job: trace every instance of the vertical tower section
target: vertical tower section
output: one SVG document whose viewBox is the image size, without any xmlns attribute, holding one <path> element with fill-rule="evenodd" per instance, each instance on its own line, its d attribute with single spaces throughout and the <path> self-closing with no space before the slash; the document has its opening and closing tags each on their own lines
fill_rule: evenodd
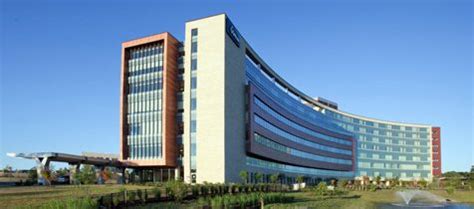
<svg viewBox="0 0 474 209">
<path fill-rule="evenodd" d="M 120 120 L 120 160 L 132 167 L 177 167 L 177 124 L 176 120 L 177 108 L 178 70 L 179 42 L 170 34 L 168 32 L 133 40 L 122 43 Z"/>
<path fill-rule="evenodd" d="M 194 182 L 201 183 L 205 181 L 214 183 L 221 182 L 225 182 L 226 145 L 225 122 L 225 92 L 226 88 L 225 77 L 225 15 L 216 15 L 206 18 L 188 21 L 186 24 L 185 34 L 184 83 L 183 107 L 184 111 L 183 117 L 184 125 L 183 141 L 184 151 L 183 163 L 184 167 L 184 180 L 187 182 Z"/>
<path fill-rule="evenodd" d="M 440 127 L 432 127 L 431 133 L 432 137 L 432 173 L 434 177 L 440 177 L 442 173 L 441 166 L 441 135 L 440 131 L 441 131 Z"/>
</svg>

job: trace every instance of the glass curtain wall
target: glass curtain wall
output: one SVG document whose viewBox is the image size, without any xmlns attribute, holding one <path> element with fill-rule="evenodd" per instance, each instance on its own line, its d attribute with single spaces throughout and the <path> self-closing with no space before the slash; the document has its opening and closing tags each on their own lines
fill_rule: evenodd
<svg viewBox="0 0 474 209">
<path fill-rule="evenodd" d="M 127 98 L 128 107 L 127 112 L 127 121 L 129 129 L 127 136 L 129 155 L 128 159 L 132 160 L 141 159 L 153 159 L 162 157 L 162 93 L 163 49 L 163 43 L 160 42 L 136 48 L 129 49 L 127 83 L 128 87 Z"/>
</svg>

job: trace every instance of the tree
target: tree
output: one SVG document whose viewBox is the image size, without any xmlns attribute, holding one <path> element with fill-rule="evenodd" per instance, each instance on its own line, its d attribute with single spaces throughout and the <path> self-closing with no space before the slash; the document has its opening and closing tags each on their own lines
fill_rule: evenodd
<svg viewBox="0 0 474 209">
<path fill-rule="evenodd" d="M 66 176 L 69 172 L 70 171 L 66 168 L 61 168 L 55 171 L 55 172 L 57 176 Z"/>
<path fill-rule="evenodd" d="M 81 170 L 74 175 L 76 176 L 74 176 L 77 181 L 83 184 L 94 184 L 96 180 L 96 175 L 94 170 L 92 166 L 90 165 L 85 165 L 80 169 Z"/>
<path fill-rule="evenodd" d="M 258 172 L 257 174 L 256 172 L 255 178 L 257 183 L 260 183 L 264 175 L 263 173 Z"/>
<path fill-rule="evenodd" d="M 279 179 L 280 178 L 280 174 L 278 173 L 274 173 L 276 174 L 272 174 L 270 177 L 270 181 L 273 183 L 276 183 Z"/>
<path fill-rule="evenodd" d="M 338 181 L 338 187 L 340 187 L 344 188 L 348 185 L 349 181 L 346 179 L 342 179 Z"/>
<path fill-rule="evenodd" d="M 13 177 L 13 170 L 11 166 L 10 165 L 6 165 L 3 170 L 3 175 L 6 177 Z"/>
<path fill-rule="evenodd" d="M 242 180 L 245 184 L 248 183 L 248 172 L 246 171 L 240 171 L 239 176 L 240 176 Z"/>
<path fill-rule="evenodd" d="M 375 180 L 377 185 L 379 185 L 381 181 L 381 176 L 379 175 L 375 177 L 377 178 Z"/>
<path fill-rule="evenodd" d="M 297 176 L 296 180 L 298 184 L 300 184 L 304 182 L 304 176 L 298 175 L 300 176 Z"/>
<path fill-rule="evenodd" d="M 393 180 L 392 178 L 392 182 L 393 186 L 398 186 L 400 183 L 399 177 L 397 175 Z"/>
<path fill-rule="evenodd" d="M 417 182 L 420 187 L 425 188 L 428 184 L 428 182 L 424 179 L 422 179 Z"/>
<path fill-rule="evenodd" d="M 38 174 L 36 168 L 37 167 L 35 167 L 31 168 L 28 172 L 28 179 L 33 182 L 36 182 L 38 178 Z"/>
</svg>

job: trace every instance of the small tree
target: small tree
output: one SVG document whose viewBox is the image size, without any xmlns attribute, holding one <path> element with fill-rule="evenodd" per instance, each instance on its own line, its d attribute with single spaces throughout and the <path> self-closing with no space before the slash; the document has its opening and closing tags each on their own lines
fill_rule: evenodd
<svg viewBox="0 0 474 209">
<path fill-rule="evenodd" d="M 297 176 L 296 180 L 298 184 L 300 184 L 304 182 L 304 176 L 298 175 L 300 176 Z"/>
<path fill-rule="evenodd" d="M 377 185 L 380 185 L 381 180 L 381 176 L 379 175 L 375 177 L 377 178 L 375 180 Z"/>
<path fill-rule="evenodd" d="M 239 175 L 241 178 L 244 184 L 245 182 L 245 184 L 248 183 L 248 172 L 246 171 L 240 171 Z"/>
<path fill-rule="evenodd" d="M 177 202 L 182 202 L 182 201 L 186 196 L 188 193 L 188 188 L 186 184 L 185 184 L 181 181 L 174 180 L 172 181 L 168 181 L 165 185 L 165 189 L 167 193 L 168 196 L 172 198 Z"/>
<path fill-rule="evenodd" d="M 61 168 L 55 171 L 56 176 L 66 176 L 69 172 L 70 171 L 66 168 Z"/>
<path fill-rule="evenodd" d="M 13 170 L 11 166 L 7 165 L 3 168 L 3 175 L 6 177 L 13 177 Z"/>
<path fill-rule="evenodd" d="M 392 178 L 392 182 L 393 186 L 398 186 L 400 183 L 399 177 L 397 175 L 393 180 Z"/>
<path fill-rule="evenodd" d="M 347 179 L 342 179 L 338 181 L 338 187 L 344 188 L 347 187 L 347 186 L 349 182 Z"/>
<path fill-rule="evenodd" d="M 314 188 L 314 191 L 317 196 L 318 195 L 326 195 L 328 190 L 327 187 L 327 186 L 326 182 L 322 181 Z"/>
<path fill-rule="evenodd" d="M 28 180 L 30 180 L 32 182 L 36 182 L 38 178 L 38 174 L 36 168 L 34 167 L 28 171 Z"/>
<path fill-rule="evenodd" d="M 94 184 L 96 180 L 96 175 L 94 170 L 92 166 L 90 165 L 84 165 L 80 170 L 80 171 L 74 174 L 75 179 L 77 179 L 77 181 L 83 184 Z"/>
<path fill-rule="evenodd" d="M 259 172 L 257 174 L 256 172 L 255 178 L 257 183 L 260 183 L 262 179 L 264 174 Z"/>
<path fill-rule="evenodd" d="M 426 187 L 428 183 L 425 179 L 422 179 L 417 182 L 420 187 L 425 188 Z"/>
<path fill-rule="evenodd" d="M 276 183 L 279 179 L 280 178 L 280 174 L 278 173 L 274 173 L 276 174 L 272 174 L 270 177 L 270 181 L 273 183 Z"/>
</svg>

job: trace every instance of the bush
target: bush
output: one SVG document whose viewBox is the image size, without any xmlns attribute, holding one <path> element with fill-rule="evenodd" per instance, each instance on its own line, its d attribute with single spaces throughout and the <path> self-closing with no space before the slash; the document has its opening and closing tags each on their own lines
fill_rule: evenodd
<svg viewBox="0 0 474 209">
<path fill-rule="evenodd" d="M 343 188 L 347 187 L 347 186 L 349 182 L 347 179 L 342 179 L 338 181 L 338 187 L 342 187 Z"/>
<path fill-rule="evenodd" d="M 450 186 L 446 188 L 446 192 L 450 195 L 454 194 L 455 188 L 452 186 Z"/>
<path fill-rule="evenodd" d="M 331 189 L 333 190 L 328 189 L 326 183 L 324 182 L 320 182 L 317 186 L 312 189 L 312 191 L 316 194 L 314 195 L 325 196 L 338 196 L 347 194 L 349 192 L 345 189 L 337 188 Z"/>
<path fill-rule="evenodd" d="M 136 200 L 136 195 L 137 197 L 136 191 L 128 191 L 127 198 L 127 202 L 135 202 Z"/>
<path fill-rule="evenodd" d="M 165 184 L 165 188 L 168 196 L 173 199 L 177 202 L 181 202 L 187 195 L 188 193 L 188 189 L 186 184 L 181 181 L 170 181 Z"/>
<path fill-rule="evenodd" d="M 327 188 L 327 184 L 324 182 L 320 182 L 313 190 L 316 195 L 320 195 L 322 196 L 326 195 L 328 190 Z"/>
<path fill-rule="evenodd" d="M 378 188 L 376 185 L 372 184 L 370 184 L 369 187 L 369 191 L 375 192 Z"/>
<path fill-rule="evenodd" d="M 158 187 L 154 187 L 152 191 L 155 197 L 155 199 L 159 201 L 160 199 L 161 201 L 161 189 Z"/>
<path fill-rule="evenodd" d="M 60 200 L 53 200 L 44 204 L 39 207 L 39 209 L 93 209 L 98 208 L 98 204 L 96 200 L 90 197 L 87 197 L 83 198 Z"/>
</svg>

